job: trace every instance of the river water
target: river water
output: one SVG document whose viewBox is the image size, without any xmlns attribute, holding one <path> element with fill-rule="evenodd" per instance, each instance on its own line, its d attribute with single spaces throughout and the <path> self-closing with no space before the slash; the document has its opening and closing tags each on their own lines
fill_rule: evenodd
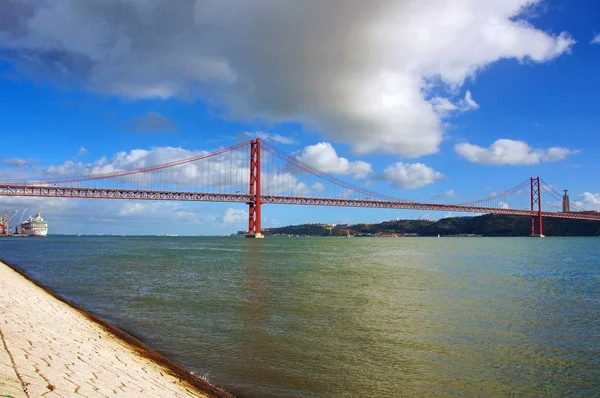
<svg viewBox="0 0 600 398">
<path fill-rule="evenodd" d="M 0 238 L 0 257 L 82 307 L 136 335 L 155 350 L 240 397 L 475 396 L 592 396 L 600 394 L 600 238 L 270 238 L 264 239 L 173 237 L 72 237 L 50 236 L 43 238 Z"/>
</svg>

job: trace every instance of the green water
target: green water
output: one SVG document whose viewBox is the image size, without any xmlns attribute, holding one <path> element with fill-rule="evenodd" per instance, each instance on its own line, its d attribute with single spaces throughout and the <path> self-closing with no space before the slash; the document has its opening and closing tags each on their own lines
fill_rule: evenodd
<svg viewBox="0 0 600 398">
<path fill-rule="evenodd" d="M 94 313 L 135 334 L 155 350 L 240 397 L 475 396 L 600 396 L 600 238 L 271 238 L 256 240 L 235 238 L 49 237 L 45 238 L 0 239 L 0 258 L 22 267 L 28 274 Z"/>
</svg>

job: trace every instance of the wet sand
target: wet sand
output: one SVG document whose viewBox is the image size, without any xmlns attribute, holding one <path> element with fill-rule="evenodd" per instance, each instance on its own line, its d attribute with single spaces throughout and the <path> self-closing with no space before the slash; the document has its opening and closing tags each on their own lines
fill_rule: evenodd
<svg viewBox="0 0 600 398">
<path fill-rule="evenodd" d="M 99 397 L 118 395 L 130 397 L 229 397 L 230 395 L 214 387 L 150 350 L 134 337 L 74 306 L 51 291 L 31 281 L 15 268 L 0 262 L 0 396 L 25 397 L 68 397 L 72 396 Z"/>
</svg>

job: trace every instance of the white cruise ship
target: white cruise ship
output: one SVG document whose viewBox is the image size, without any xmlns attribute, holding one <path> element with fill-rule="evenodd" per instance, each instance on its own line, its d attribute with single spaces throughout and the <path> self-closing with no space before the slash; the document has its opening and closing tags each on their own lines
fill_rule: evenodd
<svg viewBox="0 0 600 398">
<path fill-rule="evenodd" d="M 21 230 L 23 234 L 31 236 L 47 236 L 48 227 L 47 222 L 41 217 L 40 213 L 36 213 L 36 217 L 29 217 L 26 221 L 21 224 Z"/>
</svg>

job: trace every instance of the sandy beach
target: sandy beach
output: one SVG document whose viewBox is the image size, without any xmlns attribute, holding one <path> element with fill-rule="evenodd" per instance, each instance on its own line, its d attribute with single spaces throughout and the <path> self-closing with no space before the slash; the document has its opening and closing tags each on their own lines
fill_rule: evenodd
<svg viewBox="0 0 600 398">
<path fill-rule="evenodd" d="M 229 397 L 230 395 L 217 389 L 151 351 L 133 337 L 71 305 L 54 294 L 32 282 L 12 267 L 0 262 L 0 396 L 15 397 L 104 397 L 116 395 L 131 397 Z"/>
</svg>

